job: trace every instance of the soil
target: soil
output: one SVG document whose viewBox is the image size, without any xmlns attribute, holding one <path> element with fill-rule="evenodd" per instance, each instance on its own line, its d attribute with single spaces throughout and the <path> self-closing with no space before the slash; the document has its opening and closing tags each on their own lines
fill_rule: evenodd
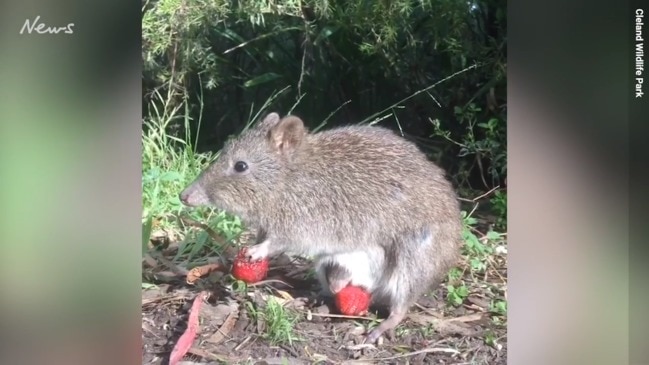
<svg viewBox="0 0 649 365">
<path fill-rule="evenodd" d="M 171 263 L 169 255 L 173 258 L 173 249 L 168 248 L 156 256 L 147 255 L 144 261 L 144 281 L 155 285 L 142 289 L 142 364 L 167 364 L 172 349 L 188 325 L 188 314 L 193 301 L 203 290 L 210 294 L 209 298 L 201 305 L 199 319 L 199 333 L 180 364 L 461 364 L 505 364 L 507 352 L 506 319 L 497 324 L 492 318 L 496 315 L 489 312 L 490 301 L 494 298 L 493 287 L 505 285 L 506 271 L 504 258 L 501 267 L 492 268 L 499 272 L 476 279 L 475 285 L 471 285 L 469 295 L 461 306 L 453 307 L 447 303 L 445 284 L 423 297 L 410 309 L 408 317 L 396 330 L 386 334 L 378 344 L 365 344 L 363 335 L 368 326 L 385 317 L 374 313 L 363 319 L 337 317 L 332 301 L 319 295 L 319 285 L 310 272 L 311 266 L 308 261 L 282 256 L 271 261 L 271 269 L 266 279 L 260 283 L 237 289 L 233 287 L 234 281 L 226 272 L 216 271 L 190 285 L 186 281 L 187 270 Z M 263 315 L 255 315 L 255 311 L 263 311 L 271 297 L 283 305 L 297 317 L 292 332 L 293 340 L 275 344 L 268 338 Z M 226 252 L 222 271 L 229 269 Z"/>
</svg>

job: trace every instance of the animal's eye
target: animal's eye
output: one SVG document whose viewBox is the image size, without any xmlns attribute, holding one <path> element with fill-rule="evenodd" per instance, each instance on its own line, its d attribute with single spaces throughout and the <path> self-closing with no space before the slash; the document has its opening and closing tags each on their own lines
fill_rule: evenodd
<svg viewBox="0 0 649 365">
<path fill-rule="evenodd" d="M 235 171 L 240 173 L 246 171 L 248 168 L 248 166 L 246 162 L 242 161 L 239 161 L 235 163 L 234 167 Z"/>
</svg>

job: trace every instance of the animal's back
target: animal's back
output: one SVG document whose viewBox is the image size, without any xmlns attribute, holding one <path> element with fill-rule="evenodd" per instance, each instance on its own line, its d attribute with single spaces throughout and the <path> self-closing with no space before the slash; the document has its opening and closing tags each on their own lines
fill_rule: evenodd
<svg viewBox="0 0 649 365">
<path fill-rule="evenodd" d="M 436 219 L 458 209 L 453 190 L 442 169 L 427 159 L 417 146 L 387 129 L 379 127 L 361 126 L 353 126 L 334 129 L 309 136 L 309 154 L 295 175 L 296 187 L 305 186 L 305 191 L 315 192 L 324 199 L 319 202 L 330 201 L 337 205 L 339 214 L 349 213 L 357 217 L 363 209 L 369 215 L 385 215 L 384 225 L 391 222 L 403 228 L 412 220 Z"/>
<path fill-rule="evenodd" d="M 453 189 L 445 177 L 443 170 L 428 160 L 424 154 L 412 143 L 385 128 L 365 126 L 349 126 L 308 135 L 303 157 L 297 157 L 294 170 L 285 179 L 292 185 L 289 193 L 281 198 L 282 212 L 277 216 L 285 222 L 295 220 L 301 223 L 289 227 L 309 227 L 297 235 L 303 239 L 311 238 L 321 240 L 319 247 L 324 251 L 340 250 L 366 245 L 370 247 L 379 243 L 390 246 L 385 238 L 424 229 L 439 229 L 453 231 L 458 223 L 454 219 L 459 213 Z M 422 248 L 433 255 L 438 247 Z M 318 254 L 311 250 L 310 254 Z"/>
</svg>

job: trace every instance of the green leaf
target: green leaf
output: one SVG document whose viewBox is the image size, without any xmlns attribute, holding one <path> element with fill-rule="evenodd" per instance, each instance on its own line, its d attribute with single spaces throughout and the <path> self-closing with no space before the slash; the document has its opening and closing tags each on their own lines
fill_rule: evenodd
<svg viewBox="0 0 649 365">
<path fill-rule="evenodd" d="M 494 231 L 491 231 L 487 232 L 486 236 L 488 240 L 497 240 L 501 237 L 500 233 Z"/>
<path fill-rule="evenodd" d="M 461 297 L 465 297 L 469 295 L 468 294 L 469 292 L 467 287 L 466 286 L 462 286 L 458 288 L 457 292 Z"/>
<path fill-rule="evenodd" d="M 160 176 L 160 169 L 155 167 L 150 169 L 144 174 L 144 180 L 148 181 L 156 179 Z"/>
<path fill-rule="evenodd" d="M 486 332 L 484 336 L 484 340 L 486 345 L 493 347 L 496 345 L 496 338 L 494 334 L 490 332 Z"/>
<path fill-rule="evenodd" d="M 244 83 L 244 87 L 249 88 L 255 86 L 275 80 L 282 77 L 281 76 L 281 75 L 271 72 L 261 75 L 249 80 Z"/>
<path fill-rule="evenodd" d="M 158 178 L 160 181 L 164 182 L 179 181 L 183 179 L 183 177 L 180 173 L 173 171 L 169 171 L 160 175 Z"/>
<path fill-rule="evenodd" d="M 507 313 L 507 301 L 497 300 L 493 302 L 492 303 L 490 307 L 490 311 L 497 314 L 504 315 Z"/>
</svg>

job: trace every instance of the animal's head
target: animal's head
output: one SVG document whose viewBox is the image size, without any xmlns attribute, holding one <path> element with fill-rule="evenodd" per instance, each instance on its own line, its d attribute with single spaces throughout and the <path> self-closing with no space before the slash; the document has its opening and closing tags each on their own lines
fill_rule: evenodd
<svg viewBox="0 0 649 365">
<path fill-rule="evenodd" d="M 180 199 L 186 206 L 199 206 L 204 205 L 217 207 L 239 216 L 245 220 L 254 219 L 259 211 L 271 209 L 266 202 L 270 201 L 284 185 L 283 178 L 295 154 L 299 152 L 305 139 L 307 131 L 302 120 L 294 116 L 288 116 L 281 119 L 277 113 L 270 113 L 261 121 L 235 139 L 228 141 L 223 148 L 218 158 L 199 175 L 180 195 Z"/>
</svg>

